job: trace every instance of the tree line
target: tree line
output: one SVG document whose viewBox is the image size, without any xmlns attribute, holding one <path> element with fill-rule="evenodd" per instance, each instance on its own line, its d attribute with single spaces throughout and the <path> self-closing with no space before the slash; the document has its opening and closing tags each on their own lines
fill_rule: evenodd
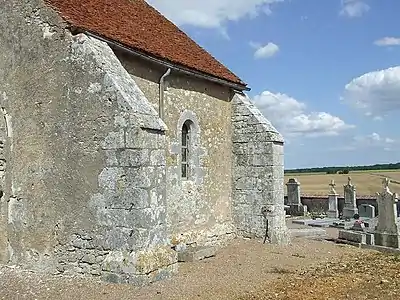
<svg viewBox="0 0 400 300">
<path fill-rule="evenodd" d="M 352 171 L 366 171 L 393 170 L 400 169 L 400 162 L 396 163 L 382 164 L 367 165 L 361 166 L 349 166 L 327 167 L 323 167 L 305 168 L 291 169 L 285 170 L 285 174 L 296 173 L 317 173 L 338 174 L 336 173 L 343 174 L 347 174 Z"/>
</svg>

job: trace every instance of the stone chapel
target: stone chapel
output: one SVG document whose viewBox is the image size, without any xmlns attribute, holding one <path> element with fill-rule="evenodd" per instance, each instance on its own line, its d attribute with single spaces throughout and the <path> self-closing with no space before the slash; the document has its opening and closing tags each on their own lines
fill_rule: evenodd
<svg viewBox="0 0 400 300">
<path fill-rule="evenodd" d="M 101 277 L 105 280 L 140 284 L 165 278 L 176 272 L 178 252 L 199 247 L 218 247 L 238 236 L 262 238 L 266 235 L 271 243 L 286 244 L 288 240 L 284 209 L 283 138 L 243 93 L 248 89 L 246 84 L 157 11 L 143 0 L 0 0 L 0 190 L 0 263 L 17 265 L 45 272 L 78 273 Z"/>
</svg>

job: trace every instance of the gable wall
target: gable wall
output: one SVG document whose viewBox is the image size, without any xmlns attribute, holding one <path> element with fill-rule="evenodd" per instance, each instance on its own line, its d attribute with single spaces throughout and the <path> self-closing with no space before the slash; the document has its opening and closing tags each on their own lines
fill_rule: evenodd
<svg viewBox="0 0 400 300">
<path fill-rule="evenodd" d="M 168 128 L 167 135 L 167 219 L 170 236 L 172 243 L 196 243 L 200 244 L 217 242 L 233 236 L 231 209 L 232 195 L 232 153 L 231 94 L 228 88 L 192 77 L 180 75 L 173 71 L 166 79 L 166 90 L 164 94 L 165 107 L 164 120 Z M 157 111 L 159 104 L 159 80 L 167 69 L 121 52 L 115 51 L 120 60 Z M 199 143 L 192 151 L 191 163 L 193 167 L 188 181 L 182 180 L 180 175 L 181 143 L 181 126 L 186 119 L 190 119 L 196 123 L 196 135 L 192 137 L 192 143 Z"/>
</svg>

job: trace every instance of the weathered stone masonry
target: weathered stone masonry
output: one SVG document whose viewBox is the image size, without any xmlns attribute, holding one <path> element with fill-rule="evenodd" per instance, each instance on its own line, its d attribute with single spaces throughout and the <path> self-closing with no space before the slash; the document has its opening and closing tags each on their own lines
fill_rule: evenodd
<svg viewBox="0 0 400 300">
<path fill-rule="evenodd" d="M 72 36 L 62 25 L 58 16 L 39 1 L 8 1 L 0 7 L 6 18 L 0 19 L 0 31 L 7 39 L 1 38 L 0 83 L 1 105 L 12 117 L 12 151 L 7 159 L 6 181 L 2 210 L 1 237 L 1 255 L 3 262 L 15 263 L 38 270 L 83 273 L 101 276 L 111 281 L 141 283 L 163 278 L 176 271 L 176 254 L 167 243 L 166 234 L 165 171 L 165 125 L 106 43 L 82 35 Z"/>
<path fill-rule="evenodd" d="M 3 194 L 0 199 L 0 263 L 11 263 L 46 272 L 77 273 L 98 276 L 109 281 L 141 284 L 168 277 L 177 271 L 177 249 L 194 246 L 218 245 L 238 235 L 264 237 L 267 225 L 271 242 L 284 243 L 288 242 L 283 205 L 283 139 L 275 129 L 245 97 L 237 94 L 233 97 L 229 87 L 174 72 L 165 80 L 165 119 L 158 117 L 159 79 L 166 72 L 165 68 L 124 56 L 97 39 L 82 34 L 72 35 L 56 12 L 45 6 L 41 0 L 0 1 L 0 104 L 5 120 L 0 129 L 0 183 Z M 182 127 L 185 122 L 190 122 L 189 176 L 181 177 L 182 149 Z"/>
<path fill-rule="evenodd" d="M 233 216 L 240 235 L 252 237 L 264 237 L 268 219 L 268 234 L 271 242 L 283 244 L 289 242 L 285 219 L 283 185 L 284 178 L 283 155 L 283 138 L 273 126 L 245 96 L 236 94 L 233 100 L 233 148 L 234 158 L 233 181 Z"/>
<path fill-rule="evenodd" d="M 176 72 L 172 72 L 165 80 L 164 104 L 165 110 L 164 121 L 168 128 L 166 134 L 167 150 L 166 154 L 167 198 L 167 219 L 169 239 L 172 245 L 184 245 L 195 246 L 220 244 L 235 237 L 236 231 L 232 221 L 231 204 L 232 179 L 231 174 L 232 170 L 231 111 L 232 107 L 230 90 L 226 87 L 180 74 Z M 158 112 L 159 98 L 159 81 L 167 69 L 120 51 L 115 51 L 116 55 L 154 107 Z M 192 124 L 190 142 L 189 171 L 190 177 L 186 180 L 181 179 L 181 140 L 182 126 L 187 120 Z"/>
</svg>

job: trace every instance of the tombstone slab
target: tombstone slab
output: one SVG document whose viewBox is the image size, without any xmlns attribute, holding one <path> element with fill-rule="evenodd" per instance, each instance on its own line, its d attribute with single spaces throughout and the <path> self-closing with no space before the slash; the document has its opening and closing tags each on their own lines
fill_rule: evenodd
<svg viewBox="0 0 400 300">
<path fill-rule="evenodd" d="M 331 188 L 328 197 L 328 201 L 329 208 L 327 213 L 327 217 L 330 218 L 337 218 L 339 217 L 338 204 L 338 196 L 339 196 L 335 189 L 336 184 L 335 183 L 333 179 L 329 185 Z"/>
<path fill-rule="evenodd" d="M 382 193 L 377 193 L 377 199 L 378 207 L 379 211 L 377 224 L 375 228 L 375 244 L 381 246 L 396 248 L 399 248 L 400 244 L 399 239 L 400 234 L 397 219 L 397 207 L 398 197 L 396 193 L 392 193 L 389 189 L 390 179 L 389 181 L 386 177 L 383 181 L 383 189 Z"/>
<path fill-rule="evenodd" d="M 349 241 L 355 243 L 370 245 L 374 245 L 375 244 L 374 239 L 374 235 L 369 233 L 352 231 L 348 230 L 339 230 L 338 237 L 339 240 L 344 240 Z"/>
<path fill-rule="evenodd" d="M 295 178 L 290 178 L 286 184 L 287 188 L 287 205 L 290 207 L 288 211 L 292 216 L 299 216 L 304 215 L 308 212 L 307 211 L 306 207 L 301 203 L 301 197 L 300 182 Z"/>
<path fill-rule="evenodd" d="M 365 204 L 361 204 L 358 209 L 358 213 L 360 217 L 367 218 L 375 218 L 375 207 L 372 205 Z"/>
<path fill-rule="evenodd" d="M 353 218 L 354 215 L 358 213 L 358 211 L 356 203 L 356 187 L 352 184 L 351 177 L 348 177 L 348 182 L 344 187 L 344 203 L 343 214 L 343 218 Z"/>
</svg>

